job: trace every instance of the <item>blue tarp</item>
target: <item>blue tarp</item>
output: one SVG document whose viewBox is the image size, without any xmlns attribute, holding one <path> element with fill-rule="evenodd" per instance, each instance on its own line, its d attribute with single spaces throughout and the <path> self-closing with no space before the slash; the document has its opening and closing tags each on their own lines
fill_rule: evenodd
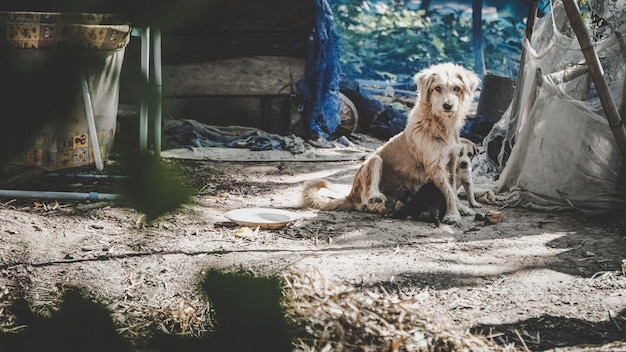
<svg viewBox="0 0 626 352">
<path fill-rule="evenodd" d="M 341 74 L 340 63 L 339 37 L 335 29 L 332 11 L 326 0 L 315 0 L 314 26 L 309 37 L 304 80 L 298 82 L 297 87 L 305 97 L 304 110 L 311 139 L 328 138 L 336 129 L 340 122 L 340 111 L 341 107 L 339 83 Z"/>
</svg>

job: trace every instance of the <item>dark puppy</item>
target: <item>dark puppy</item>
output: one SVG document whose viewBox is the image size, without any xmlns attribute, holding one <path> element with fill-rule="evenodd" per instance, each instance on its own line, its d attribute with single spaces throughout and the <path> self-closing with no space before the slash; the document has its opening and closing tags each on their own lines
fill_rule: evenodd
<svg viewBox="0 0 626 352">
<path fill-rule="evenodd" d="M 444 217 L 446 213 L 446 200 L 444 194 L 435 186 L 433 182 L 428 182 L 420 188 L 414 196 L 403 206 L 392 214 L 391 218 L 400 219 L 405 219 L 409 216 L 411 216 L 413 220 L 422 220 L 427 222 L 434 223 L 436 227 L 439 227 L 441 221 Z"/>
</svg>

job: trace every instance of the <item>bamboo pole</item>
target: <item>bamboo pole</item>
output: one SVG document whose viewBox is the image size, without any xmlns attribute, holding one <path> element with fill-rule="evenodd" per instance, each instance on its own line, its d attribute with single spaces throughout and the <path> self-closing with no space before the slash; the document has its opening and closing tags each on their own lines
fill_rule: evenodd
<svg viewBox="0 0 626 352">
<path fill-rule="evenodd" d="M 626 159 L 626 130 L 616 105 L 610 93 L 608 85 L 604 77 L 598 56 L 594 49 L 586 27 L 580 14 L 580 11 L 575 1 L 571 0 L 563 0 L 565 10 L 578 40 L 589 69 L 590 74 L 599 96 L 602 106 L 623 158 Z"/>
</svg>

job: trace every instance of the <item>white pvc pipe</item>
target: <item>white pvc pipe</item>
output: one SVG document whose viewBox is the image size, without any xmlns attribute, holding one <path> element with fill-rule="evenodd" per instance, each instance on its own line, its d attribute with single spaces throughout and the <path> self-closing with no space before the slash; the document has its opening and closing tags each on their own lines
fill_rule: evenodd
<svg viewBox="0 0 626 352">
<path fill-rule="evenodd" d="M 100 151 L 94 117 L 93 109 L 91 101 L 91 97 L 88 85 L 87 78 L 84 72 L 81 75 L 81 81 L 82 85 L 83 97 L 85 109 L 88 125 L 89 135 L 92 147 L 93 154 L 97 170 L 102 171 L 104 167 Z"/>
<path fill-rule="evenodd" d="M 148 129 L 148 117 L 149 111 L 148 106 L 150 97 L 148 93 L 150 88 L 149 84 L 150 80 L 150 27 L 146 27 L 140 30 L 141 36 L 141 71 L 146 85 L 142 87 L 143 89 L 143 94 L 140 103 L 139 132 L 139 146 L 140 150 L 145 151 L 147 150 Z"/>
<path fill-rule="evenodd" d="M 59 200 L 77 200 L 100 201 L 113 201 L 122 199 L 121 194 L 113 194 L 93 192 L 84 193 L 72 192 L 44 191 L 9 190 L 0 190 L 0 197 L 17 198 L 31 198 L 36 199 Z"/>
<path fill-rule="evenodd" d="M 160 158 L 161 146 L 161 131 L 162 109 L 162 74 L 161 51 L 161 33 L 160 29 L 156 28 L 153 34 L 153 53 L 154 75 L 154 82 L 155 88 L 154 105 L 155 109 L 154 114 L 153 129 L 154 147 L 153 145 L 154 155 L 158 158 Z"/>
<path fill-rule="evenodd" d="M 69 179 L 71 180 L 75 179 L 80 180 L 87 180 L 108 181 L 112 182 L 128 180 L 129 176 L 119 175 L 93 174 L 87 174 L 71 173 L 67 174 L 61 173 L 48 173 L 40 177 L 43 179 L 56 179 L 65 180 Z"/>
</svg>

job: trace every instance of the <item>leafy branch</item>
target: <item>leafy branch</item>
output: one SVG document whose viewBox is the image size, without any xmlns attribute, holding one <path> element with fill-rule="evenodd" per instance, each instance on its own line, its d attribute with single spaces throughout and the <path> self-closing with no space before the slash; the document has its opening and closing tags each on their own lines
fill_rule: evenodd
<svg viewBox="0 0 626 352">
<path fill-rule="evenodd" d="M 416 72 L 432 64 L 447 61 L 455 62 L 469 68 L 473 68 L 471 17 L 459 10 L 449 9 L 437 12 L 428 12 L 418 9 L 412 9 L 405 4 L 378 2 L 374 0 L 338 0 L 331 3 L 334 12 L 336 25 L 341 38 L 341 60 L 343 70 L 349 77 L 404 82 L 409 82 Z M 525 27 L 523 19 L 501 14 L 495 19 L 483 19 L 483 28 L 485 39 L 485 58 L 488 73 L 512 77 L 517 75 L 521 53 L 521 41 Z"/>
</svg>

